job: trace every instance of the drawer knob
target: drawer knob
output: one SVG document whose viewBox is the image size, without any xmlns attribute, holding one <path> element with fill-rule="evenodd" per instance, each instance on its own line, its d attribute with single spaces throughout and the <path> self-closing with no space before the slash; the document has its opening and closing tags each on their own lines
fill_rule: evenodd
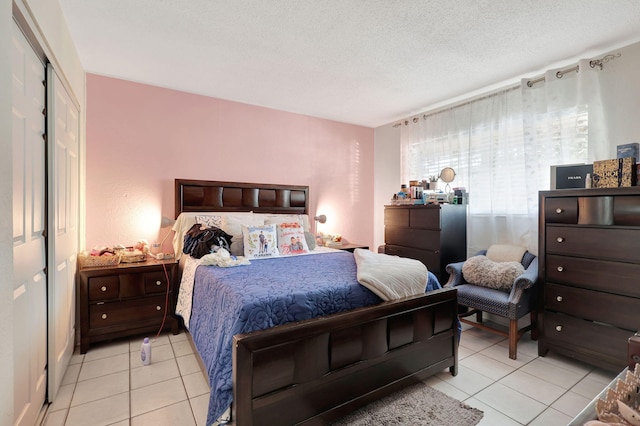
<svg viewBox="0 0 640 426">
<path fill-rule="evenodd" d="M 158 305 L 157 307 L 156 305 L 156 310 L 159 311 L 163 308 L 162 307 Z"/>
<path fill-rule="evenodd" d="M 107 314 L 105 313 L 104 312 L 101 316 L 101 318 L 104 319 L 102 320 L 107 319 Z"/>
<path fill-rule="evenodd" d="M 559 208 L 558 208 L 554 211 L 558 214 L 561 214 L 563 211 L 563 209 Z"/>
<path fill-rule="evenodd" d="M 106 286 L 102 286 L 101 289 L 102 292 L 106 292 L 107 288 Z"/>
<path fill-rule="evenodd" d="M 558 302 L 562 302 L 563 301 L 563 297 L 561 296 L 557 296 L 556 299 Z"/>
<path fill-rule="evenodd" d="M 564 237 L 557 237 L 556 241 L 559 243 L 562 243 L 564 241 Z"/>
<path fill-rule="evenodd" d="M 561 326 L 563 325 L 558 325 L 555 327 L 556 331 L 561 332 L 563 327 Z"/>
<path fill-rule="evenodd" d="M 158 286 L 159 286 L 163 283 L 159 280 L 157 280 L 155 284 Z"/>
<path fill-rule="evenodd" d="M 558 266 L 557 269 L 558 272 L 562 272 L 564 270 L 563 266 Z"/>
</svg>

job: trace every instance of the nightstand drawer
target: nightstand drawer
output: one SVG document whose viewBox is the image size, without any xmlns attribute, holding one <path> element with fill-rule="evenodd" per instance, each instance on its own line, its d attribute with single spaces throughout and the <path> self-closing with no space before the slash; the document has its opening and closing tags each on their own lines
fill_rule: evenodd
<svg viewBox="0 0 640 426">
<path fill-rule="evenodd" d="M 148 298 L 114 302 L 109 302 L 96 304 L 89 307 L 89 324 L 91 329 L 111 326 L 123 324 L 134 324 L 137 322 L 155 318 L 162 318 L 165 310 L 165 298 L 161 296 L 148 297 Z"/>
<path fill-rule="evenodd" d="M 145 292 L 146 294 L 159 293 L 165 293 L 167 289 L 167 279 L 165 275 L 164 271 L 159 271 L 151 273 L 144 274 L 144 280 Z"/>
<path fill-rule="evenodd" d="M 89 300 L 92 301 L 115 299 L 119 297 L 119 278 L 116 274 L 111 276 L 100 276 L 89 278 Z"/>
</svg>

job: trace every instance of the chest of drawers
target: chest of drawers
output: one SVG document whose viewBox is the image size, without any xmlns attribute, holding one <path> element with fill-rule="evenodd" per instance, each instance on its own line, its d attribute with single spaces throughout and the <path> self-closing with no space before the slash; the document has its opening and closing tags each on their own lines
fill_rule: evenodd
<svg viewBox="0 0 640 426">
<path fill-rule="evenodd" d="M 77 313 L 80 332 L 80 345 L 81 353 L 86 353 L 91 343 L 144 333 L 157 333 L 160 327 L 170 328 L 175 335 L 179 332 L 179 322 L 174 315 L 176 296 L 177 264 L 175 260 L 168 260 L 123 264 L 112 267 L 81 268 L 77 275 Z"/>
<path fill-rule="evenodd" d="M 385 226 L 385 253 L 419 260 L 444 283 L 448 278 L 446 271 L 446 264 L 465 260 L 467 256 L 466 235 L 466 205 L 458 205 L 444 204 L 442 205 L 385 206 L 384 222 Z"/>
<path fill-rule="evenodd" d="M 627 365 L 627 341 L 640 327 L 640 187 L 547 191 L 540 192 L 539 275 L 544 282 L 540 303 L 542 310 L 540 318 L 539 354 L 543 356 L 549 349 L 613 371 L 618 371 Z"/>
</svg>

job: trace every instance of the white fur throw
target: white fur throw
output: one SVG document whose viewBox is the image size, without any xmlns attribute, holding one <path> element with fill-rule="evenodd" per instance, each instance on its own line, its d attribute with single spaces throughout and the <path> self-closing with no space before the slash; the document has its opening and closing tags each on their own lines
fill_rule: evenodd
<svg viewBox="0 0 640 426">
<path fill-rule="evenodd" d="M 486 254 L 487 258 L 495 262 L 521 262 L 523 256 L 527 249 L 521 246 L 501 244 L 494 244 L 489 247 Z"/>
<path fill-rule="evenodd" d="M 427 269 L 421 262 L 416 260 L 383 254 L 374 253 L 368 250 L 360 249 L 354 249 L 354 256 L 357 266 L 357 281 L 379 296 L 382 300 L 387 301 L 424 293 L 428 277 Z"/>
<path fill-rule="evenodd" d="M 462 273 L 465 280 L 469 283 L 490 288 L 507 291 L 511 289 L 515 279 L 525 271 L 524 267 L 518 262 L 495 262 L 482 255 L 478 255 L 470 258 L 465 261 L 462 267 Z"/>
</svg>

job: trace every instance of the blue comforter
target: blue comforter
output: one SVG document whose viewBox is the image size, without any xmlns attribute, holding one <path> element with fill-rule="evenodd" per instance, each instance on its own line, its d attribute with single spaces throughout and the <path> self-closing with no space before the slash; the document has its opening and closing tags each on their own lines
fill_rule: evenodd
<svg viewBox="0 0 640 426">
<path fill-rule="evenodd" d="M 229 268 L 221 268 L 214 266 L 199 266 L 196 271 L 191 318 L 189 328 L 199 353 L 206 367 L 211 388 L 207 424 L 211 424 L 220 417 L 232 402 L 232 343 L 234 335 L 269 328 L 274 326 L 345 311 L 379 303 L 381 299 L 356 281 L 356 265 L 352 253 L 341 251 L 325 254 L 254 260 L 251 265 Z M 440 288 L 437 278 L 430 273 L 426 291 Z"/>
</svg>

